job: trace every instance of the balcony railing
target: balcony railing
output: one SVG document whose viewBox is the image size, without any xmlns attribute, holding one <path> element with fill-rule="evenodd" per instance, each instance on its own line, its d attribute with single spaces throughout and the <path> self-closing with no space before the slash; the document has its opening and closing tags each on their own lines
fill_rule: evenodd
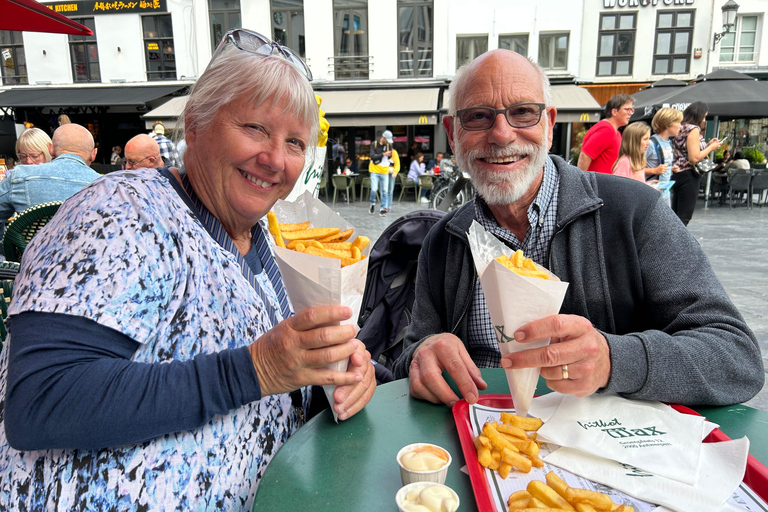
<svg viewBox="0 0 768 512">
<path fill-rule="evenodd" d="M 366 55 L 364 56 L 336 56 L 329 59 L 329 69 L 333 69 L 334 76 L 335 80 L 363 80 L 368 79 L 373 65 L 373 57 Z"/>
</svg>

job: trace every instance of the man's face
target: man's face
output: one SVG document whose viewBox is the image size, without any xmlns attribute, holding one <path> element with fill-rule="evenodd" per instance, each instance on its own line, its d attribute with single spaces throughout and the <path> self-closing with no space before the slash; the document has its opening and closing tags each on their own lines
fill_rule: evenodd
<svg viewBox="0 0 768 512">
<path fill-rule="evenodd" d="M 488 204 L 513 204 L 533 187 L 537 187 L 552 139 L 552 128 L 556 115 L 555 107 L 547 107 L 537 124 L 524 128 L 512 128 L 503 114 L 497 115 L 492 126 L 488 130 L 476 131 L 466 131 L 456 116 L 445 116 L 444 124 L 459 167 L 469 173 L 479 193 Z M 472 107 L 487 107 L 499 109 L 526 102 L 544 103 L 540 76 L 526 59 L 510 52 L 496 52 L 478 62 L 466 73 L 472 73 L 457 93 L 457 110 Z"/>
<path fill-rule="evenodd" d="M 633 102 L 627 102 L 619 109 L 613 109 L 613 116 L 616 120 L 619 127 L 628 125 L 630 119 L 634 112 Z"/>
</svg>

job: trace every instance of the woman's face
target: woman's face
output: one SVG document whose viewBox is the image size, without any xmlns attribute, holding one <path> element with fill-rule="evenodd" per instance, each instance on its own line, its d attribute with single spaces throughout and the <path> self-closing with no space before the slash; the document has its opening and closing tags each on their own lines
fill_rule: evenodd
<svg viewBox="0 0 768 512">
<path fill-rule="evenodd" d="M 17 155 L 20 164 L 29 165 L 37 165 L 45 162 L 45 154 L 39 150 L 23 146 L 21 146 Z"/>
<path fill-rule="evenodd" d="M 646 152 L 649 146 L 650 142 L 650 130 L 643 135 L 643 136 L 640 143 L 640 148 L 643 154 Z"/>
<path fill-rule="evenodd" d="M 353 164 L 352 163 L 351 159 L 346 159 L 345 162 L 348 167 L 349 167 Z"/>
<path fill-rule="evenodd" d="M 212 212 L 228 229 L 249 229 L 272 208 L 275 202 L 289 194 L 303 169 L 306 150 L 311 130 L 298 119 L 291 117 L 288 100 L 284 99 L 274 104 L 268 99 L 256 109 L 245 101 L 235 101 L 222 108 L 206 128 L 190 130 L 186 137 L 188 146 L 185 155 L 186 168 L 197 193 Z"/>
</svg>

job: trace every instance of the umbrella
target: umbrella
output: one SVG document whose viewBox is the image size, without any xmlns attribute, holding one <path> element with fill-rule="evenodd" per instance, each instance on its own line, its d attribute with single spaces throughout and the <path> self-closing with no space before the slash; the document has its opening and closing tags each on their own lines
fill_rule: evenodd
<svg viewBox="0 0 768 512">
<path fill-rule="evenodd" d="M 656 109 L 667 106 L 683 111 L 691 102 L 702 101 L 708 104 L 708 117 L 731 118 L 759 118 L 768 117 L 768 82 L 757 80 L 747 75 L 731 70 L 718 70 L 712 73 L 697 78 L 692 85 L 675 89 L 671 89 L 669 93 L 653 100 L 648 104 Z"/>
<path fill-rule="evenodd" d="M 0 30 L 26 31 L 35 32 L 58 33 L 78 35 L 93 35 L 92 31 L 88 28 L 67 18 L 44 5 L 32 0 L 0 0 Z"/>
<path fill-rule="evenodd" d="M 663 79 L 654 83 L 631 95 L 635 100 L 634 106 L 635 112 L 629 122 L 652 118 L 655 113 L 659 109 L 657 101 L 658 100 L 678 91 L 680 88 L 688 86 L 688 82 L 674 79 Z"/>
</svg>

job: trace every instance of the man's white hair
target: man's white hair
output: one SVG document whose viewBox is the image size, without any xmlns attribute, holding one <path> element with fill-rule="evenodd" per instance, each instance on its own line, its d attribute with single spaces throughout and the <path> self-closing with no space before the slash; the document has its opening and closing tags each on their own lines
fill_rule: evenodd
<svg viewBox="0 0 768 512">
<path fill-rule="evenodd" d="M 449 87 L 448 115 L 456 116 L 458 99 L 462 90 L 463 84 L 467 79 L 469 75 L 465 73 L 474 61 L 471 61 L 461 66 L 456 72 Z M 543 68 L 538 64 L 529 58 L 527 59 L 534 68 L 539 76 L 543 93 L 543 101 L 547 107 L 553 105 L 551 85 L 547 75 Z"/>
</svg>

